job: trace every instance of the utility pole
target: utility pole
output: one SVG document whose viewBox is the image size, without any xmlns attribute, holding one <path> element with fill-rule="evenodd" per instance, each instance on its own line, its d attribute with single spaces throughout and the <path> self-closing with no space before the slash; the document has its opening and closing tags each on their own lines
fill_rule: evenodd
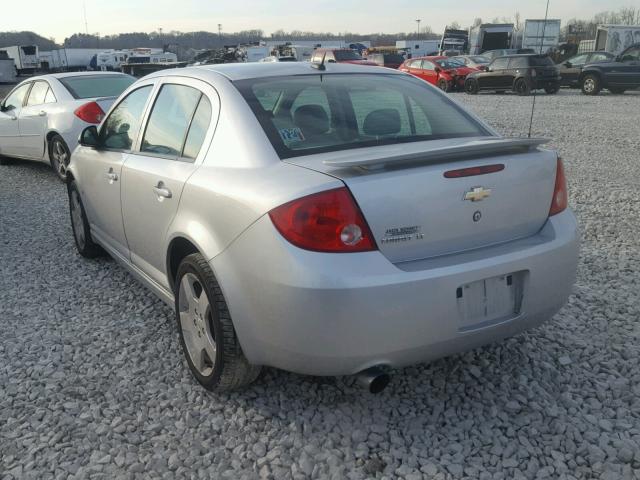
<svg viewBox="0 0 640 480">
<path fill-rule="evenodd" d="M 420 25 L 421 19 L 416 19 L 417 27 L 417 38 L 419 41 L 420 37 Z"/>
<path fill-rule="evenodd" d="M 222 24 L 219 23 L 218 26 L 218 32 L 220 44 L 221 47 L 222 45 Z"/>
<path fill-rule="evenodd" d="M 83 3 L 84 20 L 85 26 L 85 32 L 88 36 L 89 33 L 88 28 L 87 16 L 86 7 L 86 0 L 84 0 Z"/>
</svg>

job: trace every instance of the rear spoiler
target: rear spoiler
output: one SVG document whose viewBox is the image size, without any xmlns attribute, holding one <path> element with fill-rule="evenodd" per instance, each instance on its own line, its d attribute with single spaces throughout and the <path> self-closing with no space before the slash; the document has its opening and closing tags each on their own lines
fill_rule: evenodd
<svg viewBox="0 0 640 480">
<path fill-rule="evenodd" d="M 501 155 L 512 153 L 525 153 L 541 145 L 549 143 L 549 139 L 539 138 L 512 138 L 490 137 L 482 140 L 476 139 L 462 144 L 434 149 L 421 152 L 376 158 L 340 159 L 322 161 L 325 165 L 338 168 L 358 167 L 363 168 L 381 168 L 388 165 L 413 164 L 439 162 L 486 156 Z"/>
</svg>

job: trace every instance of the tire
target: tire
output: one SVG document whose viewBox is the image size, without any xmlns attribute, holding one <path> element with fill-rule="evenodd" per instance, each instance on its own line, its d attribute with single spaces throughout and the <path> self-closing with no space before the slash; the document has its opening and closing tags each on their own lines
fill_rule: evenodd
<svg viewBox="0 0 640 480">
<path fill-rule="evenodd" d="M 465 82 L 464 86 L 465 92 L 466 93 L 470 95 L 474 95 L 478 94 L 479 90 L 479 86 L 477 81 L 474 79 L 467 79 Z"/>
<path fill-rule="evenodd" d="M 503 94 L 507 91 L 503 90 L 499 90 L 495 91 L 495 94 Z"/>
<path fill-rule="evenodd" d="M 443 91 L 445 92 L 449 92 L 451 91 L 451 87 L 449 82 L 448 81 L 444 79 L 440 79 L 437 84 L 438 88 Z"/>
<path fill-rule="evenodd" d="M 608 89 L 611 93 L 616 95 L 620 95 L 625 93 L 626 89 L 618 87 L 609 87 Z"/>
<path fill-rule="evenodd" d="M 528 81 L 524 78 L 520 78 L 515 81 L 514 86 L 514 90 L 518 95 L 522 96 L 526 96 L 530 95 L 531 91 L 531 87 Z"/>
<path fill-rule="evenodd" d="M 67 169 L 70 159 L 71 153 L 63 138 L 60 135 L 56 134 L 49 140 L 48 146 L 49 156 L 51 165 L 54 171 L 61 181 L 66 182 L 67 176 Z"/>
<path fill-rule="evenodd" d="M 248 386 L 258 377 L 262 367 L 249 364 L 240 346 L 227 305 L 218 282 L 205 258 L 198 252 L 184 258 L 178 268 L 174 288 L 176 319 L 182 348 L 192 374 L 205 389 L 215 391 L 226 391 L 238 389 Z"/>
<path fill-rule="evenodd" d="M 582 79 L 581 85 L 582 93 L 586 95 L 593 96 L 597 95 L 601 92 L 602 87 L 600 79 L 597 75 L 592 74 L 588 74 Z"/>
<path fill-rule="evenodd" d="M 13 163 L 12 159 L 0 155 L 0 165 L 3 166 L 9 165 Z"/>
<path fill-rule="evenodd" d="M 544 89 L 547 94 L 551 95 L 559 93 L 560 87 L 558 84 L 553 84 L 555 85 L 550 85 L 545 87 Z"/>
<path fill-rule="evenodd" d="M 104 253 L 103 249 L 97 244 L 93 240 L 91 236 L 88 220 L 86 214 L 78 188 L 75 181 L 71 181 L 68 185 L 67 189 L 68 191 L 71 222 L 75 245 L 80 255 L 86 258 L 94 258 L 100 256 Z"/>
</svg>

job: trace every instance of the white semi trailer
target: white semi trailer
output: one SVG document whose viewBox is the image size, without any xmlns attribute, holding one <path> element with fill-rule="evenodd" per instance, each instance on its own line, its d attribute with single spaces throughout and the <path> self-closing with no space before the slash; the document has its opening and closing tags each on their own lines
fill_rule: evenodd
<svg viewBox="0 0 640 480">
<path fill-rule="evenodd" d="M 621 54 L 625 49 L 635 44 L 640 44 L 640 25 L 631 26 L 625 25 L 610 25 L 606 24 L 597 26 L 595 45 L 595 50 L 600 51 L 605 51 L 617 55 Z"/>
<path fill-rule="evenodd" d="M 561 25 L 561 20 L 555 19 L 542 20 L 532 19 L 526 19 L 522 41 L 522 49 L 531 49 L 538 53 L 546 53 L 558 47 L 560 43 Z"/>
<path fill-rule="evenodd" d="M 12 46 L 0 48 L 0 52 L 5 51 L 8 57 L 14 60 L 16 70 L 18 74 L 25 74 L 32 73 L 39 69 L 40 63 L 38 53 L 38 46 L 34 45 L 24 45 L 20 46 Z"/>
<path fill-rule="evenodd" d="M 472 55 L 478 55 L 486 51 L 508 49 L 512 47 L 514 28 L 514 24 L 483 24 L 476 27 L 471 28 L 469 34 L 469 53 Z"/>
</svg>

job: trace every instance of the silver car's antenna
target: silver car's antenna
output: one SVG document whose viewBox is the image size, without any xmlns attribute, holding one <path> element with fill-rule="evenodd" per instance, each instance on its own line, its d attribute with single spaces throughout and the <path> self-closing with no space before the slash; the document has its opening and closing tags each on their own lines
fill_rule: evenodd
<svg viewBox="0 0 640 480">
<path fill-rule="evenodd" d="M 546 31 L 550 0 L 547 0 L 546 8 L 545 17 L 540 45 L 539 54 L 542 55 L 543 51 L 544 42 Z M 534 88 L 533 94 L 533 98 L 529 128 L 528 137 L 531 138 L 532 130 L 532 126 L 535 109 L 537 93 L 537 89 Z"/>
</svg>

